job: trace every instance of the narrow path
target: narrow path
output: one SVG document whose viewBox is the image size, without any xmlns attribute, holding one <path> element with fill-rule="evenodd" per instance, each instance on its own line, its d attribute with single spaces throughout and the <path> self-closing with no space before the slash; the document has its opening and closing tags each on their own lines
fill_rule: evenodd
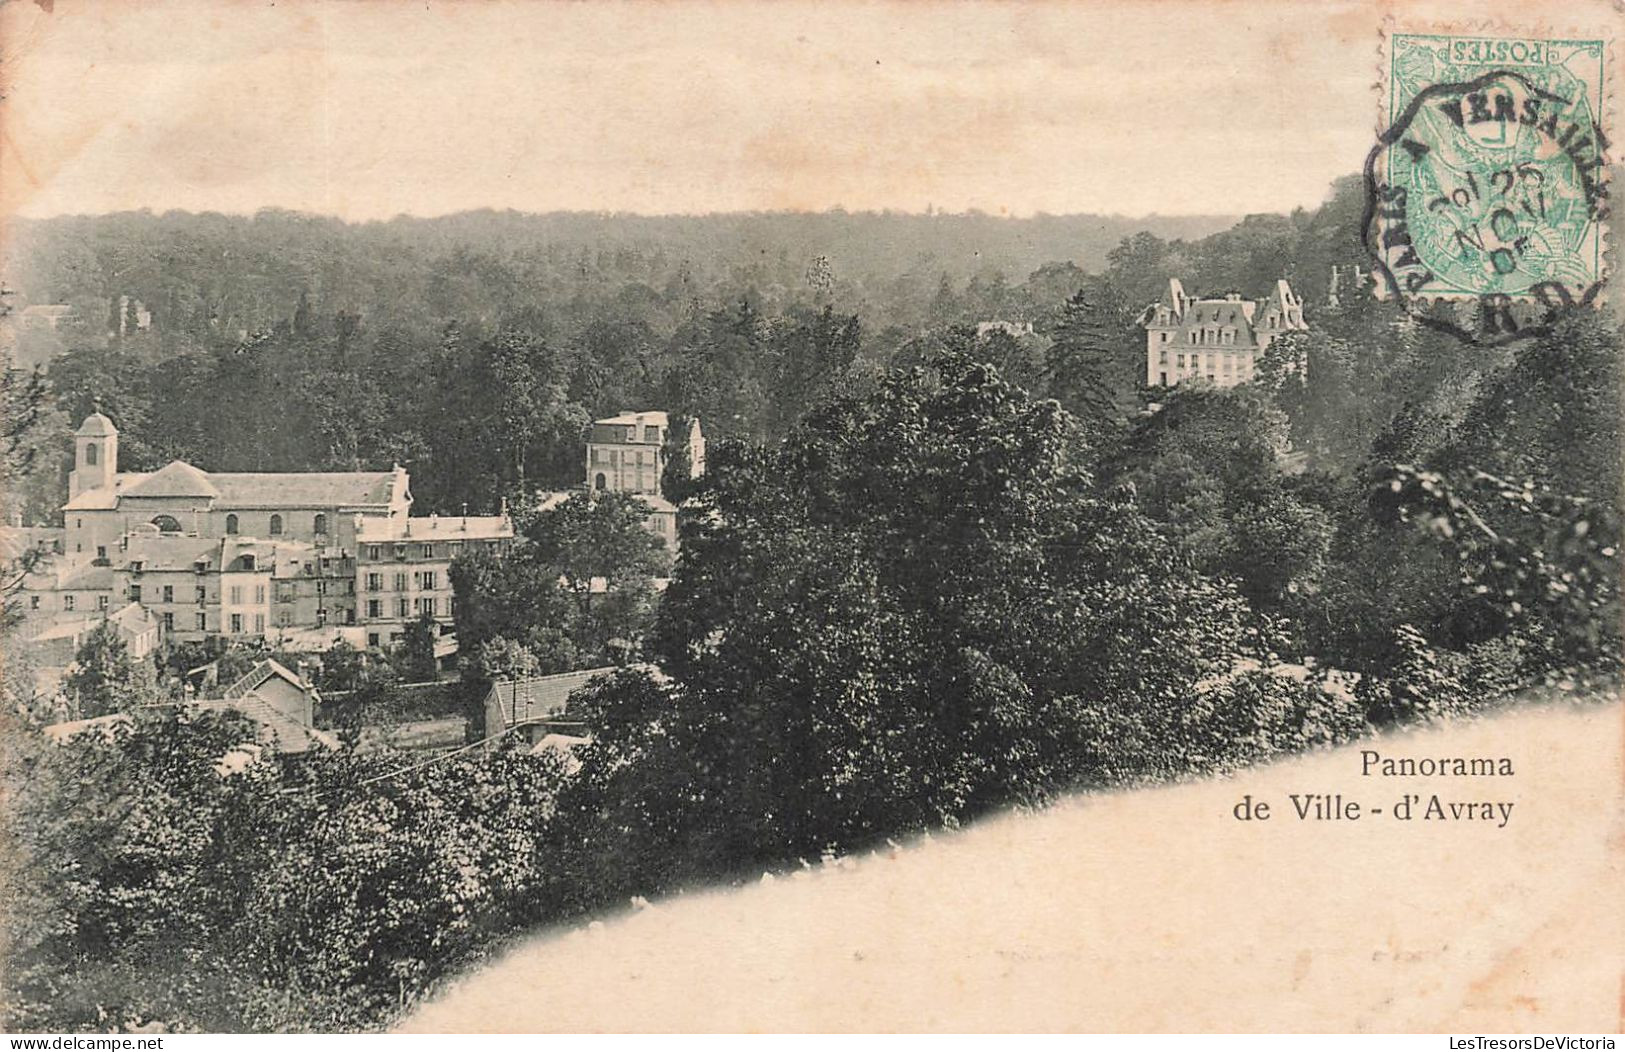
<svg viewBox="0 0 1625 1052">
<path fill-rule="evenodd" d="M 1536 709 L 1389 738 L 1214 780 L 1163 789 L 1075 798 L 1039 814 L 1007 817 L 848 865 L 732 890 L 685 895 L 585 930 L 544 934 L 458 983 L 403 1023 L 408 1031 L 1099 1030 L 1578 1032 L 1619 1030 L 1625 957 L 1625 841 L 1621 821 L 1623 705 Z M 1361 775 L 1360 747 L 1399 757 L 1511 757 L 1512 777 L 1378 777 Z M 1391 804 L 1406 792 L 1453 802 L 1511 803 L 1508 821 L 1393 819 Z M 1384 811 L 1355 821 L 1299 821 L 1287 794 L 1336 793 Z M 1246 792 L 1275 806 L 1270 821 L 1237 822 L 1231 808 Z"/>
</svg>

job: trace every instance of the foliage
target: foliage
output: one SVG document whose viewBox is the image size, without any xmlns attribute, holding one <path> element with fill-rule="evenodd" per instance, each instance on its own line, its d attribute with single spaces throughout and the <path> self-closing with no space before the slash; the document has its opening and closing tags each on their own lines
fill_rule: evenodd
<svg viewBox="0 0 1625 1052">
<path fill-rule="evenodd" d="M 131 657 L 115 626 L 109 622 L 104 622 L 86 636 L 65 679 L 65 687 L 83 719 L 127 711 L 156 699 L 153 671 L 149 666 Z"/>
<path fill-rule="evenodd" d="M 173 1030 L 346 1029 L 367 1026 L 421 994 L 433 979 L 467 960 L 497 932 L 546 914 L 547 842 L 562 772 L 552 760 L 516 753 L 476 754 L 397 774 L 398 757 L 319 754 L 295 762 L 242 762 L 254 729 L 235 716 L 144 712 L 110 734 L 91 733 L 59 748 L 27 734 L 11 740 L 8 771 L 21 871 L 31 879 L 6 884 L 3 917 L 8 953 L 4 1000 L 8 1030 L 100 1029 L 161 1023 Z"/>
</svg>

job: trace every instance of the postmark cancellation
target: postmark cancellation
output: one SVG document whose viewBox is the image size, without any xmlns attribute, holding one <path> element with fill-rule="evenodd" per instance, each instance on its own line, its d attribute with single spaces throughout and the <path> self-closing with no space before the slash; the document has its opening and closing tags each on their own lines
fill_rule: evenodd
<svg viewBox="0 0 1625 1052">
<path fill-rule="evenodd" d="M 1405 31 L 1393 27 L 1384 35 L 1381 133 L 1366 162 L 1366 245 L 1378 275 L 1377 292 L 1421 304 L 1442 300 L 1477 301 L 1489 317 L 1521 304 L 1524 314 L 1560 312 L 1595 300 L 1606 276 L 1608 202 L 1607 173 L 1609 142 L 1606 133 L 1610 42 L 1600 38 Z"/>
</svg>

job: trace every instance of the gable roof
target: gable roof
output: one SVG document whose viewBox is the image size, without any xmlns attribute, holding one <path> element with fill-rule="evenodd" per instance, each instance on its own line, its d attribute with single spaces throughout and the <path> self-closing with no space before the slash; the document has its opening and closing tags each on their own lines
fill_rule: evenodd
<svg viewBox="0 0 1625 1052">
<path fill-rule="evenodd" d="M 273 659 L 266 658 L 260 662 L 246 674 L 225 688 L 222 694 L 223 701 L 243 698 L 272 678 L 282 678 L 302 691 L 306 689 L 304 681 L 297 675 Z"/>
<path fill-rule="evenodd" d="M 564 712 L 570 695 L 598 676 L 615 672 L 615 665 L 553 675 L 512 680 L 494 680 L 486 698 L 486 710 L 490 711 L 491 703 L 495 701 L 501 716 L 502 730 L 551 718 Z M 487 735 L 498 729 L 487 725 Z"/>
<path fill-rule="evenodd" d="M 207 473 L 181 460 L 175 460 L 137 483 L 121 490 L 119 495 L 123 497 L 154 498 L 192 497 L 207 498 L 218 498 L 221 492 L 212 484 Z"/>
</svg>

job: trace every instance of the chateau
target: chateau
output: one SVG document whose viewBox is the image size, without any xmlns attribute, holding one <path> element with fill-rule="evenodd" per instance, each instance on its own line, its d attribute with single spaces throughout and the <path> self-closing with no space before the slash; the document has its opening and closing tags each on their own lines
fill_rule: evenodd
<svg viewBox="0 0 1625 1052">
<path fill-rule="evenodd" d="M 1251 381 L 1259 355 L 1282 333 L 1307 330 L 1302 301 L 1284 280 L 1278 280 L 1266 298 L 1248 301 L 1235 292 L 1220 298 L 1195 298 L 1186 293 L 1179 279 L 1171 279 L 1165 296 L 1142 313 L 1140 320 L 1146 331 L 1146 383 L 1151 386 L 1171 386 L 1198 379 L 1220 387 L 1229 387 Z"/>
</svg>

